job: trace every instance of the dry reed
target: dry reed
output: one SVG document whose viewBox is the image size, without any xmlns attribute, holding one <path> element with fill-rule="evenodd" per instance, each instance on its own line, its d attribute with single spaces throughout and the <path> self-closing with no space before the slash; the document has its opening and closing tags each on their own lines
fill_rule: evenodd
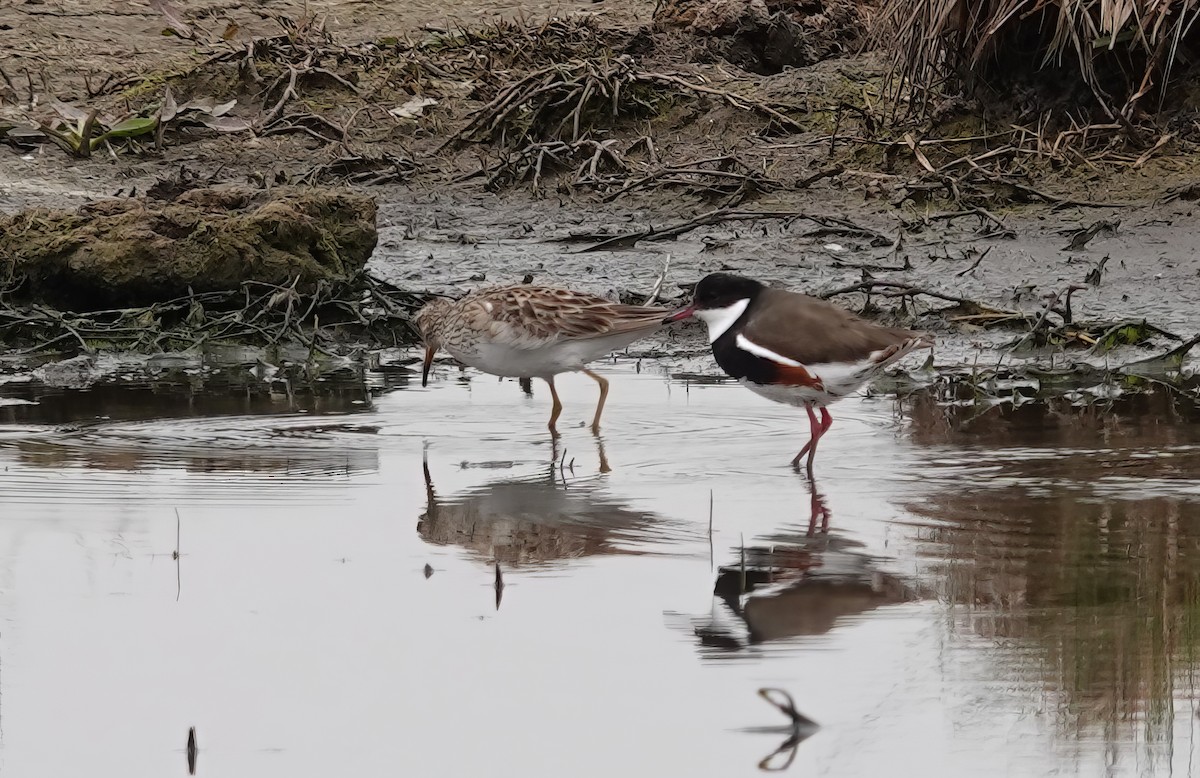
<svg viewBox="0 0 1200 778">
<path fill-rule="evenodd" d="M 1159 110 L 1175 64 L 1185 59 L 1189 39 L 1197 32 L 1200 4 L 1197 0 L 887 0 L 880 16 L 878 32 L 884 45 L 893 51 L 899 95 L 916 108 L 926 107 L 942 85 L 970 88 L 981 81 L 995 83 L 1041 70 L 1054 69 L 1087 87 L 1100 107 L 1113 119 L 1128 123 L 1147 96 L 1159 97 Z"/>
</svg>

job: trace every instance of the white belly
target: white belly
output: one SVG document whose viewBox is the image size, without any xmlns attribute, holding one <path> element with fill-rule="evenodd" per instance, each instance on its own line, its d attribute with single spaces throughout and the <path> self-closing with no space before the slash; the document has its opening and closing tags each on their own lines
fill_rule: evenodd
<svg viewBox="0 0 1200 778">
<path fill-rule="evenodd" d="M 783 385 L 757 384 L 744 379 L 739 382 L 744 386 L 762 397 L 778 403 L 800 407 L 811 405 L 818 407 L 822 407 L 831 403 L 838 399 L 841 395 L 836 396 L 810 387 Z"/>
<path fill-rule="evenodd" d="M 564 340 L 531 348 L 519 348 L 492 341 L 474 343 L 471 352 L 461 351 L 446 347 L 453 357 L 464 364 L 490 374 L 506 377 L 531 377 L 548 378 L 560 373 L 581 370 L 588 363 L 607 356 L 612 352 L 624 348 L 645 335 L 644 330 L 605 337 L 580 340 Z"/>
<path fill-rule="evenodd" d="M 856 391 L 882 369 L 881 365 L 868 359 L 854 364 L 813 364 L 806 368 L 821 381 L 823 389 L 802 386 L 758 384 L 742 379 L 741 383 L 759 395 L 775 402 L 800 407 L 808 405 L 823 407 Z"/>
</svg>

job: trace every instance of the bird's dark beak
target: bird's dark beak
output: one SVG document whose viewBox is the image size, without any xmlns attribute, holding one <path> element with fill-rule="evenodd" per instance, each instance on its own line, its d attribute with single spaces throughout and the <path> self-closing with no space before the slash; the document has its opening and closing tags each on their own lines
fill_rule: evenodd
<svg viewBox="0 0 1200 778">
<path fill-rule="evenodd" d="M 428 377 L 432 362 L 436 352 L 435 348 L 427 346 L 423 363 L 422 376 L 422 387 L 427 386 Z"/>
<path fill-rule="evenodd" d="M 692 317 L 696 310 L 695 306 L 693 304 L 671 314 L 664 318 L 663 323 L 668 323 L 678 321 Z"/>
</svg>

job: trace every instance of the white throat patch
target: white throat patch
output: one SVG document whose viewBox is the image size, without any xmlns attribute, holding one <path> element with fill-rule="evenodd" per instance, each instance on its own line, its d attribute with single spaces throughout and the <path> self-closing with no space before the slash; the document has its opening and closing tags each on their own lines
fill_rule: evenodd
<svg viewBox="0 0 1200 778">
<path fill-rule="evenodd" d="M 749 297 L 737 301 L 727 307 L 703 310 L 697 310 L 694 315 L 706 323 L 709 332 L 710 344 L 720 338 L 742 315 L 750 302 Z"/>
</svg>

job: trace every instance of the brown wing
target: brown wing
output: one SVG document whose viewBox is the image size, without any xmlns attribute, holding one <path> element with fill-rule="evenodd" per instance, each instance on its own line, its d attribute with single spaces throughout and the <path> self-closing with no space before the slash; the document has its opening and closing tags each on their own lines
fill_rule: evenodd
<svg viewBox="0 0 1200 778">
<path fill-rule="evenodd" d="M 805 365 L 824 364 L 838 362 L 856 362 L 867 359 L 871 353 L 901 344 L 921 334 L 905 329 L 881 327 L 865 320 L 842 308 L 826 301 L 804 295 L 776 289 L 766 289 L 759 295 L 751 309 L 742 332 L 749 340 L 782 356 Z"/>
<path fill-rule="evenodd" d="M 596 295 L 551 287 L 511 286 L 476 293 L 471 307 L 475 318 L 493 337 L 518 345 L 535 346 L 564 339 L 584 339 L 657 328 L 669 312 L 664 308 L 620 304 Z"/>
</svg>

